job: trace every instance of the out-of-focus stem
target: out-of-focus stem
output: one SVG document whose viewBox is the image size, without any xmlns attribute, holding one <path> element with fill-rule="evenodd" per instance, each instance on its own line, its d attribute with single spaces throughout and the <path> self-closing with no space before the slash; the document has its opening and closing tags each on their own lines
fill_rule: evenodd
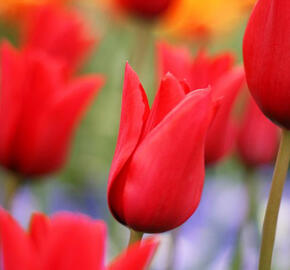
<svg viewBox="0 0 290 270">
<path fill-rule="evenodd" d="M 232 261 L 232 269 L 238 270 L 242 270 L 243 268 L 243 250 L 242 239 L 243 230 L 246 226 L 251 224 L 255 226 L 257 226 L 257 193 L 258 189 L 257 184 L 257 180 L 255 176 L 255 169 L 246 167 L 244 171 L 245 171 L 244 182 L 247 189 L 248 201 L 248 211 L 244 221 L 242 222 L 238 231 L 237 234 L 236 248 L 234 254 Z"/>
<path fill-rule="evenodd" d="M 286 130 L 283 130 L 278 154 L 275 166 L 269 198 L 265 215 L 263 228 L 261 248 L 260 251 L 259 270 L 270 270 L 271 266 L 273 250 L 275 239 L 277 222 L 281 200 L 288 169 L 290 157 L 290 131 Z"/>
<path fill-rule="evenodd" d="M 10 173 L 11 174 L 8 174 L 6 181 L 6 186 L 4 198 L 4 206 L 7 210 L 11 210 L 13 205 L 14 198 L 20 185 L 20 181 L 18 176 L 14 174 Z"/>
<path fill-rule="evenodd" d="M 171 232 L 171 240 L 172 240 L 169 247 L 168 257 L 167 261 L 167 265 L 165 269 L 168 270 L 173 270 L 176 258 L 176 246 L 178 238 L 179 232 L 180 232 L 180 228 L 177 228 Z"/>
<path fill-rule="evenodd" d="M 133 50 L 132 49 L 132 54 L 130 58 L 130 61 L 137 73 L 142 73 L 143 67 L 144 67 L 144 63 L 149 52 L 150 47 L 152 42 L 153 33 L 153 29 L 154 25 L 143 22 L 140 22 L 137 26 L 137 33 L 135 34 L 136 38 L 135 44 Z"/>
<path fill-rule="evenodd" d="M 128 247 L 137 242 L 142 240 L 143 234 L 144 234 L 143 232 L 139 232 L 135 231 L 132 229 L 130 229 L 130 237 Z"/>
</svg>

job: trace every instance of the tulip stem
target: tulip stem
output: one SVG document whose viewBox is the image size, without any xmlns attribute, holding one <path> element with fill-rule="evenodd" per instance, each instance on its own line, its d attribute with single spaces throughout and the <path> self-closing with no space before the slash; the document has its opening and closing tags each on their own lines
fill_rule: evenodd
<svg viewBox="0 0 290 270">
<path fill-rule="evenodd" d="M 270 193 L 265 216 L 264 221 L 261 247 L 260 251 L 259 270 L 270 270 L 271 268 L 272 256 L 275 239 L 276 230 L 277 222 L 281 200 L 288 169 L 290 157 L 290 131 L 283 130 L 279 150 L 276 161 L 272 182 Z"/>
<path fill-rule="evenodd" d="M 4 206 L 7 210 L 11 210 L 13 205 L 14 198 L 20 185 L 20 183 L 19 179 L 15 174 L 11 173 L 9 173 L 7 178 L 6 181 L 6 187 L 4 201 Z"/>
<path fill-rule="evenodd" d="M 142 240 L 143 234 L 144 234 L 143 232 L 139 232 L 135 231 L 132 229 L 130 229 L 130 237 L 128 247 L 137 242 Z"/>
</svg>

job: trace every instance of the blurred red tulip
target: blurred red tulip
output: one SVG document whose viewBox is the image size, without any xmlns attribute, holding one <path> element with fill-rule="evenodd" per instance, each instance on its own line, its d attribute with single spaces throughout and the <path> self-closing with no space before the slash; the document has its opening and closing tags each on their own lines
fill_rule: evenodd
<svg viewBox="0 0 290 270">
<path fill-rule="evenodd" d="M 289 74 L 290 66 L 290 21 L 289 17 L 290 11 L 290 1 L 280 0 L 259 0 L 256 5 L 250 18 L 245 34 L 243 47 L 245 68 L 248 85 L 252 95 L 260 108 L 267 117 L 279 125 L 290 130 L 290 78 Z"/>
<path fill-rule="evenodd" d="M 185 48 L 176 48 L 164 43 L 158 43 L 158 73 L 160 77 L 169 72 L 170 72 L 182 81 L 184 80 L 188 82 L 190 87 L 187 91 L 192 91 L 210 86 L 212 90 L 213 99 L 223 98 L 220 108 L 208 132 L 205 147 L 205 159 L 207 165 L 215 163 L 227 155 L 233 147 L 236 134 L 236 130 L 234 121 L 230 115 L 235 104 L 236 98 L 244 83 L 244 71 L 240 68 L 233 68 L 234 58 L 232 54 L 228 53 L 221 54 L 214 57 L 209 57 L 204 51 L 200 51 L 194 59 L 191 59 L 190 52 Z"/>
<path fill-rule="evenodd" d="M 265 117 L 256 104 L 253 98 L 249 98 L 239 131 L 237 143 L 237 147 L 238 153 L 243 162 L 248 166 L 252 167 L 269 164 L 273 161 L 277 153 L 279 141 L 279 129 L 269 120 Z"/>
<path fill-rule="evenodd" d="M 122 255 L 115 260 L 106 268 L 104 264 L 106 232 L 106 225 L 101 221 L 93 220 L 84 215 L 78 214 L 62 213 L 49 218 L 41 214 L 35 214 L 31 220 L 30 229 L 27 234 L 8 213 L 0 208 L 0 228 L 1 246 L 3 257 L 3 265 L 5 270 L 78 270 L 82 269 L 87 270 L 127 270 L 131 269 L 138 270 L 143 270 L 148 265 L 157 247 L 158 243 L 153 237 L 143 241 L 141 245 L 138 243 L 131 247 Z"/>
<path fill-rule="evenodd" d="M 108 201 L 112 214 L 122 223 L 137 231 L 154 233 L 170 230 L 182 224 L 193 214 L 199 203 L 203 186 L 204 176 L 204 144 L 206 131 L 216 111 L 217 105 L 212 101 L 210 90 L 202 90 L 187 94 L 182 86 L 174 76 L 167 74 L 162 81 L 151 110 L 149 108 L 146 95 L 136 73 L 127 64 L 125 74 L 121 120 L 118 140 L 109 178 L 108 195 Z"/>
<path fill-rule="evenodd" d="M 115 0 L 117 1 L 119 6 L 124 10 L 135 15 L 147 18 L 156 17 L 161 14 L 165 12 L 173 0 L 145 0 L 147 1 L 141 0 Z"/>
<path fill-rule="evenodd" d="M 73 73 L 76 69 L 80 67 L 84 60 L 91 50 L 95 42 L 94 38 L 91 37 L 81 17 L 75 12 L 56 6 L 49 5 L 45 5 L 33 8 L 31 10 L 24 25 L 23 38 L 24 48 L 30 50 L 40 50 L 45 52 L 62 62 L 65 67 L 68 74 Z"/>
<path fill-rule="evenodd" d="M 19 52 L 15 50 L 7 43 L 2 43 L 0 51 L 1 57 L 0 112 L 0 164 L 5 167 L 20 174 L 27 176 L 32 176 L 50 173 L 61 168 L 65 160 L 72 134 L 86 108 L 93 97 L 104 81 L 101 76 L 95 75 L 77 78 L 73 80 L 67 81 L 62 77 L 61 66 L 59 63 L 38 51 L 33 51 Z"/>
</svg>

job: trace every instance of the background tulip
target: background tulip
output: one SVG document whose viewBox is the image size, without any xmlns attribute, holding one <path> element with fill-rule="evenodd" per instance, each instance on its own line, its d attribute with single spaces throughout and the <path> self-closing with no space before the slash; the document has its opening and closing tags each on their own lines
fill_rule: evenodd
<svg viewBox="0 0 290 270">
<path fill-rule="evenodd" d="M 250 18 L 245 34 L 243 48 L 245 69 L 248 85 L 251 92 L 258 105 L 266 116 L 279 125 L 290 130 L 290 96 L 289 92 L 290 82 L 289 72 L 290 66 L 290 21 L 289 19 L 290 5 L 289 1 L 277 0 L 260 0 L 257 3 Z"/>
<path fill-rule="evenodd" d="M 1 84 L 0 107 L 0 161 L 1 165 L 10 170 L 26 176 L 32 176 L 50 173 L 61 168 L 66 158 L 72 134 L 87 106 L 103 83 L 103 77 L 95 75 L 77 78 L 67 82 L 62 75 L 62 65 L 39 51 L 28 51 L 23 53 L 15 50 L 7 43 L 1 44 Z"/>
<path fill-rule="evenodd" d="M 151 110 L 149 108 L 146 95 L 136 73 L 127 64 L 125 74 L 121 120 L 118 140 L 109 178 L 108 197 L 109 205 L 112 213 L 120 222 L 140 232 L 163 232 L 177 227 L 190 217 L 199 204 L 203 185 L 204 173 L 204 145 L 205 135 L 214 113 L 215 107 L 211 99 L 210 92 L 206 90 L 195 91 L 186 95 L 183 86 L 169 73 L 162 81 Z"/>
<path fill-rule="evenodd" d="M 241 125 L 238 132 L 237 147 L 238 153 L 240 157 L 245 164 L 250 167 L 254 167 L 262 165 L 266 165 L 272 163 L 274 160 L 278 150 L 279 136 L 279 129 L 265 117 L 256 104 L 252 97 L 248 97 L 244 114 L 241 121 Z"/>
<path fill-rule="evenodd" d="M 290 22 L 289 18 L 290 6 L 289 1 L 275 0 L 259 0 L 256 5 L 253 11 L 247 26 L 244 38 L 243 49 L 244 61 L 248 86 L 257 104 L 265 115 L 275 123 L 283 128 L 279 149 L 276 160 L 268 203 L 266 209 L 264 220 L 259 262 L 259 269 L 271 270 L 272 266 L 272 258 L 275 240 L 277 222 L 281 200 L 289 166 L 290 156 L 290 91 L 289 93 L 290 80 L 288 71 L 290 67 Z"/>
<path fill-rule="evenodd" d="M 66 71 L 69 75 L 79 68 L 91 50 L 95 42 L 96 38 L 91 36 L 90 35 L 86 25 L 78 13 L 57 6 L 49 5 L 43 5 L 30 10 L 30 16 L 28 16 L 24 23 L 23 32 L 23 47 L 27 50 L 39 50 L 46 53 L 64 64 Z"/>
<path fill-rule="evenodd" d="M 179 80 L 188 82 L 190 87 L 190 91 L 210 86 L 212 90 L 213 99 L 223 98 L 220 108 L 208 132 L 205 147 L 205 159 L 207 165 L 215 163 L 225 157 L 230 152 L 234 145 L 236 134 L 236 129 L 234 120 L 231 114 L 237 97 L 244 84 L 244 72 L 242 68 L 233 68 L 234 58 L 232 54 L 228 53 L 221 54 L 214 57 L 209 57 L 205 51 L 200 51 L 195 58 L 191 58 L 190 53 L 186 48 L 176 48 L 164 43 L 158 43 L 158 72 L 159 76 L 168 72 L 174 74 Z"/>
<path fill-rule="evenodd" d="M 180 1 L 175 1 L 167 13 L 164 22 L 164 31 L 179 36 L 197 39 L 210 39 L 229 32 L 235 28 L 243 16 L 245 7 L 253 6 L 253 1 L 249 0 L 202 0 L 204 1 L 196 0 L 178 0 Z"/>
<path fill-rule="evenodd" d="M 157 16 L 166 11 L 168 7 L 174 0 L 149 0 L 145 1 L 141 0 L 116 0 L 120 7 L 126 11 L 133 14 L 138 15 L 142 17 L 153 17 Z"/>
<path fill-rule="evenodd" d="M 158 243 L 156 239 L 150 238 L 144 241 L 141 245 L 138 243 L 127 250 L 115 260 L 107 267 L 105 267 L 105 255 L 106 225 L 101 221 L 92 219 L 84 215 L 67 213 L 60 213 L 49 218 L 40 213 L 34 214 L 31 220 L 30 229 L 27 234 L 8 213 L 0 208 L 0 229 L 1 243 L 0 247 L 3 252 L 3 265 L 6 270 L 18 270 L 20 265 L 22 270 L 77 270 L 81 269 L 92 270 L 121 270 L 129 269 L 140 270 L 145 269 L 153 255 L 157 247 Z"/>
</svg>

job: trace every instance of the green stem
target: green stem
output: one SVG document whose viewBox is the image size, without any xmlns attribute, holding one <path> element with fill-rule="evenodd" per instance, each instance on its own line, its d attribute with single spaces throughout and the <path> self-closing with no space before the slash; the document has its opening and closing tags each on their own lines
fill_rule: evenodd
<svg viewBox="0 0 290 270">
<path fill-rule="evenodd" d="M 290 131 L 283 130 L 278 154 L 275 166 L 269 198 L 265 216 L 264 221 L 260 254 L 259 266 L 259 270 L 270 270 L 271 268 L 272 256 L 275 239 L 276 230 L 277 222 L 281 200 L 288 169 L 290 157 Z"/>
<path fill-rule="evenodd" d="M 135 27 L 137 27 L 135 37 L 136 35 L 136 39 L 130 60 L 130 64 L 132 65 L 136 72 L 141 74 L 143 70 L 145 61 L 146 61 L 150 48 L 151 44 L 153 43 L 152 38 L 153 40 L 153 33 L 152 33 L 154 25 L 149 24 L 147 23 L 141 22 Z"/>
<path fill-rule="evenodd" d="M 18 189 L 20 185 L 20 181 L 18 176 L 14 174 L 10 173 L 11 174 L 8 174 L 6 181 L 6 187 L 4 201 L 4 206 L 7 210 L 11 210 L 12 208 L 14 199 Z"/>
<path fill-rule="evenodd" d="M 143 232 L 139 232 L 135 231 L 132 229 L 130 229 L 130 237 L 128 247 L 137 242 L 142 240 L 143 234 L 144 234 Z"/>
</svg>

